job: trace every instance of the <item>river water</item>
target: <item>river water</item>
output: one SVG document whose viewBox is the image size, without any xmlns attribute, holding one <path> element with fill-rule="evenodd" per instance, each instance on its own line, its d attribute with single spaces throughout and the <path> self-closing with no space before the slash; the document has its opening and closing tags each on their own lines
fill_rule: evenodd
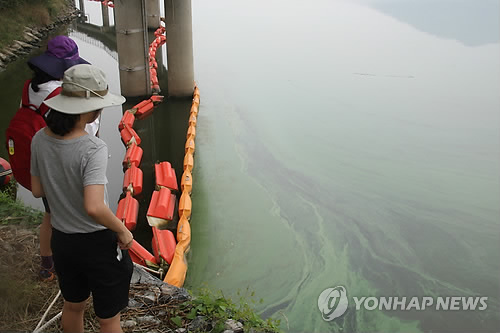
<svg viewBox="0 0 500 333">
<path fill-rule="evenodd" d="M 255 293 L 258 310 L 264 315 L 282 319 L 282 328 L 292 332 L 495 332 L 500 330 L 499 307 L 500 279 L 500 159 L 500 73 L 499 2 L 495 0 L 350 0 L 283 1 L 193 0 L 193 20 L 195 75 L 201 91 L 202 102 L 198 119 L 193 194 L 192 241 L 186 286 L 192 289 L 205 284 L 231 295 L 248 288 Z M 488 296 L 486 311 L 408 310 L 356 310 L 352 297 Z M 182 104 L 157 108 L 154 119 L 140 126 L 148 164 L 159 158 L 179 159 L 179 136 L 185 129 L 166 124 L 183 123 Z M 114 86 L 119 85 L 116 59 L 103 46 L 74 30 L 69 33 L 78 43 L 83 57 L 109 71 Z M 350 303 L 345 315 L 329 322 L 323 320 L 317 304 L 321 291 L 337 286 L 345 286 Z M 0 75 L 1 99 L 12 109 L 19 101 L 18 87 L 29 73 L 20 60 Z M 119 112 L 104 122 L 104 138 L 110 146 L 110 168 L 118 168 L 124 152 L 116 130 Z M 110 195 L 119 196 L 122 173 L 110 172 Z M 89 17 L 95 21 L 99 7 Z"/>
</svg>

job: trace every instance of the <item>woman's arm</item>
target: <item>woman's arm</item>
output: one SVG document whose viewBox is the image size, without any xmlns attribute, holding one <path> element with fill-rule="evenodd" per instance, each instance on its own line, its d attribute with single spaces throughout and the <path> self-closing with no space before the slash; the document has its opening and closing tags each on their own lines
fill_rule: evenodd
<svg viewBox="0 0 500 333">
<path fill-rule="evenodd" d="M 32 188 L 31 191 L 34 197 L 38 198 L 43 197 L 45 197 L 45 195 L 42 184 L 41 185 L 40 178 L 37 176 L 31 175 L 31 184 Z"/>
<path fill-rule="evenodd" d="M 119 219 L 118 219 L 104 202 L 104 185 L 89 185 L 84 187 L 84 206 L 87 213 L 92 218 L 98 223 L 117 233 L 119 244 L 122 249 L 127 249 L 131 247 L 133 238 L 132 234 Z"/>
</svg>

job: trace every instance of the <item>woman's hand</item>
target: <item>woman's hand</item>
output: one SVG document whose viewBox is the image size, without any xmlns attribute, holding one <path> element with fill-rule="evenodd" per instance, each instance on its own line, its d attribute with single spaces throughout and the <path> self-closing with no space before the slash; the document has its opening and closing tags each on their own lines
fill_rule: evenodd
<svg viewBox="0 0 500 333">
<path fill-rule="evenodd" d="M 128 249 L 132 246 L 133 236 L 131 232 L 127 229 L 125 227 L 124 230 L 117 233 L 118 243 L 118 244 L 122 250 L 124 250 Z"/>
</svg>

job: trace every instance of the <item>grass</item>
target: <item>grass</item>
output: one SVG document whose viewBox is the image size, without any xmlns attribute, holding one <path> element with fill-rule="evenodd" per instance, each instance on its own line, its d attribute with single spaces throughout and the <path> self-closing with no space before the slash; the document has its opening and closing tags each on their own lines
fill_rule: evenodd
<svg viewBox="0 0 500 333">
<path fill-rule="evenodd" d="M 4 191 L 0 191 L 0 225 L 4 225 L 15 224 L 33 228 L 40 224 L 43 217 L 43 212 L 39 211 L 26 206 L 18 200 L 13 200 L 16 183 L 12 181 L 9 186 Z"/>
<path fill-rule="evenodd" d="M 31 0 L 25 3 L 23 2 L 18 3 L 15 7 L 4 8 L 0 10 L 0 22 L 3 22 L 0 26 L 0 49 L 11 44 L 13 40 L 17 40 L 22 39 L 25 26 L 34 27 L 42 27 L 52 23 L 55 18 L 61 13 L 63 9 L 68 7 L 68 0 Z"/>
<path fill-rule="evenodd" d="M 38 232 L 37 227 L 41 222 L 43 213 L 25 206 L 20 202 L 12 199 L 12 190 L 15 183 L 11 183 L 9 187 L 0 192 L 0 331 L 9 330 L 21 330 L 33 327 L 46 306 L 47 297 L 57 292 L 57 284 L 46 284 L 36 280 L 40 261 L 38 245 Z"/>
</svg>

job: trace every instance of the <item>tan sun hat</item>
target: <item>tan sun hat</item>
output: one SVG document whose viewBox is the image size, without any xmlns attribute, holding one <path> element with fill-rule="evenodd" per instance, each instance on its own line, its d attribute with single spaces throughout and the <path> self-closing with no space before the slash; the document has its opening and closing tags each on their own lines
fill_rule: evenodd
<svg viewBox="0 0 500 333">
<path fill-rule="evenodd" d="M 125 100 L 124 96 L 111 94 L 108 90 L 108 85 L 103 71 L 93 65 L 85 64 L 80 64 L 72 67 L 65 71 L 63 77 L 62 90 L 60 94 L 43 102 L 49 107 L 62 113 L 71 114 L 81 114 L 111 106 L 115 106 L 123 104 Z"/>
</svg>

